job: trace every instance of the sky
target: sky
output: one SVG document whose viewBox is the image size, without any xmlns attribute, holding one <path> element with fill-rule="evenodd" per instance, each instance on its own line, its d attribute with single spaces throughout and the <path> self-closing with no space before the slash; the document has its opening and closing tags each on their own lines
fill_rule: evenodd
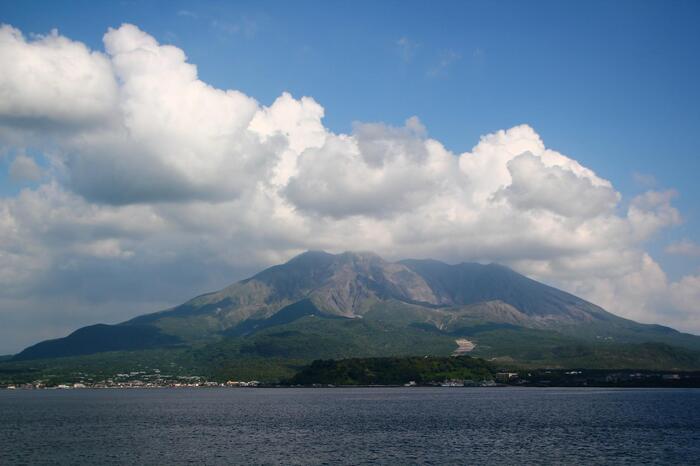
<svg viewBox="0 0 700 466">
<path fill-rule="evenodd" d="M 700 131 L 700 3 L 677 1 L 524 2 L 520 1 L 397 2 L 169 2 L 29 1 L 0 3 L 0 266 L 0 353 L 13 353 L 38 340 L 62 336 L 85 324 L 119 322 L 139 314 L 163 309 L 228 284 L 309 249 L 372 250 L 390 260 L 412 257 L 503 263 L 527 275 L 576 294 L 622 316 L 700 334 L 700 164 L 696 138 Z"/>
</svg>

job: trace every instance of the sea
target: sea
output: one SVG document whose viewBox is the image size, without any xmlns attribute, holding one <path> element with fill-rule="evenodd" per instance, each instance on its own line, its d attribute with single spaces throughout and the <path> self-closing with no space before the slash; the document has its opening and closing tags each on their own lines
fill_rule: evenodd
<svg viewBox="0 0 700 466">
<path fill-rule="evenodd" d="M 498 388 L 261 388 L 14 390 L 0 390 L 0 465 L 79 465 L 276 464 L 288 465 L 345 464 L 429 464 L 500 465 L 547 464 L 586 465 L 599 464 L 643 465 L 700 464 L 700 389 Z"/>
</svg>

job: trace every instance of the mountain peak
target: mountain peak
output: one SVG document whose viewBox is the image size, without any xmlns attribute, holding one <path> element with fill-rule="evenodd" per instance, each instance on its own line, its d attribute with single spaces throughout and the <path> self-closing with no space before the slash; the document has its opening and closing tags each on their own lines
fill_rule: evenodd
<svg viewBox="0 0 700 466">
<path fill-rule="evenodd" d="M 310 261 L 323 259 L 334 255 L 322 250 L 308 250 L 293 257 L 286 262 L 290 263 L 302 261 Z"/>
<path fill-rule="evenodd" d="M 355 251 L 349 250 L 338 254 L 334 254 L 321 250 L 308 250 L 290 259 L 287 263 L 291 263 L 305 261 L 326 260 L 330 258 L 333 258 L 337 260 L 346 261 L 350 260 L 355 261 L 385 261 L 379 255 L 371 251 Z"/>
<path fill-rule="evenodd" d="M 273 267 L 256 275 L 254 279 L 261 280 L 278 291 L 282 283 L 278 278 L 282 272 L 285 277 L 294 276 L 298 283 L 304 283 L 303 288 L 295 288 L 309 296 L 322 311 L 337 315 L 352 317 L 362 314 L 374 303 L 380 300 L 393 298 L 405 301 L 420 301 L 435 304 L 435 298 L 424 280 L 417 274 L 401 264 L 388 262 L 372 251 L 347 251 L 337 254 L 315 251 L 309 251 L 298 256 L 281 266 Z"/>
<path fill-rule="evenodd" d="M 355 260 L 376 261 L 374 260 L 385 261 L 379 255 L 371 251 L 345 251 L 337 256 L 345 258 L 350 258 Z"/>
</svg>

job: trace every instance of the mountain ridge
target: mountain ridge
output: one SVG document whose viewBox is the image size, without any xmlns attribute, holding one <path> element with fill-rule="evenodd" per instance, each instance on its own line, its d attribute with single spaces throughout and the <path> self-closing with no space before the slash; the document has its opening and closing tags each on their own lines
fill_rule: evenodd
<svg viewBox="0 0 700 466">
<path fill-rule="evenodd" d="M 681 333 L 667 327 L 642 324 L 620 317 L 574 295 L 533 280 L 502 265 L 470 263 L 448 264 L 430 259 L 412 259 L 390 262 L 371 252 L 348 252 L 333 254 L 322 251 L 307 251 L 282 264 L 273 266 L 215 292 L 203 294 L 170 309 L 140 316 L 112 326 L 98 327 L 100 332 L 111 335 L 109 345 L 102 344 L 95 330 L 85 327 L 65 337 L 32 345 L 13 357 L 17 360 L 99 353 L 104 351 L 141 350 L 152 348 L 184 347 L 239 348 L 262 348 L 271 344 L 283 349 L 274 353 L 283 358 L 285 344 L 304 348 L 304 358 L 314 353 L 314 342 L 325 341 L 318 347 L 334 348 L 329 354 L 319 349 L 318 357 L 342 355 L 344 346 L 362 356 L 362 349 L 348 339 L 365 340 L 367 356 L 415 351 L 417 355 L 429 349 L 445 352 L 456 337 L 467 335 L 476 342 L 475 354 L 526 361 L 547 354 L 558 345 L 578 344 L 604 346 L 608 350 L 615 344 L 660 343 L 698 352 L 698 364 L 700 368 L 700 337 Z M 395 345 L 377 332 L 391 333 L 398 342 L 410 335 L 428 346 Z M 505 340 L 513 333 L 531 336 L 515 349 Z M 540 348 L 538 352 L 518 356 L 525 347 Z M 349 321 L 366 320 L 368 325 L 352 326 Z"/>
</svg>

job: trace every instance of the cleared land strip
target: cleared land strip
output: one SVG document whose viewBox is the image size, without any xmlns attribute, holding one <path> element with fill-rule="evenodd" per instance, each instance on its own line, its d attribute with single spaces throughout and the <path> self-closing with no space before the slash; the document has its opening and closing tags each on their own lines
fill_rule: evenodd
<svg viewBox="0 0 700 466">
<path fill-rule="evenodd" d="M 454 341 L 457 343 L 458 347 L 453 353 L 454 356 L 462 355 L 471 351 L 477 346 L 471 341 L 466 339 L 458 339 Z"/>
</svg>

